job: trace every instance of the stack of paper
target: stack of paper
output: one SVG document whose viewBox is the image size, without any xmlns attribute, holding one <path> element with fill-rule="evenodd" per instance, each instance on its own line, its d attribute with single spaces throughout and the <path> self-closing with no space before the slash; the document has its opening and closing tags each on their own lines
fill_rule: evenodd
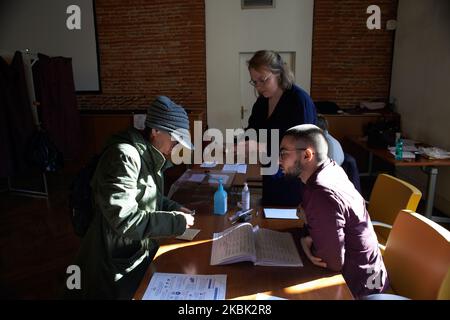
<svg viewBox="0 0 450 320">
<path fill-rule="evenodd" d="M 450 158 L 450 152 L 447 151 L 436 147 L 430 147 L 428 148 L 422 147 L 421 150 L 422 153 L 426 156 L 431 159 L 446 159 Z"/>
<path fill-rule="evenodd" d="M 412 152 L 407 151 L 403 151 L 402 154 L 402 159 L 415 159 L 415 154 Z M 390 151 L 390 152 L 395 158 L 395 149 L 394 151 Z"/>
</svg>

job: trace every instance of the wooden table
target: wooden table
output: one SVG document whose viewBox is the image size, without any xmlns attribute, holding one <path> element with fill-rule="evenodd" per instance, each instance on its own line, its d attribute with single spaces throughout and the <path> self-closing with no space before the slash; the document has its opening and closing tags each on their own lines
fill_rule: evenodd
<svg viewBox="0 0 450 320">
<path fill-rule="evenodd" d="M 375 156 L 383 161 L 388 163 L 397 167 L 420 167 L 422 171 L 428 175 L 425 216 L 437 222 L 443 222 L 450 221 L 448 218 L 436 217 L 432 215 L 433 210 L 436 186 L 436 182 L 438 173 L 438 167 L 446 166 L 450 166 L 450 159 L 429 159 L 422 157 L 418 159 L 396 160 L 394 156 L 389 151 L 387 148 L 373 148 L 368 146 L 367 142 L 360 137 L 348 137 L 347 139 L 352 143 L 366 150 L 369 154 L 368 175 L 372 175 L 372 169 L 373 157 Z"/>
<path fill-rule="evenodd" d="M 314 266 L 303 253 L 299 241 L 298 230 L 303 224 L 302 220 L 264 219 L 262 209 L 256 206 L 257 199 L 252 199 L 252 208 L 258 208 L 253 213 L 252 223 L 260 227 L 292 233 L 301 257 L 304 267 L 277 267 L 255 266 L 250 262 L 244 262 L 220 266 L 210 266 L 210 259 L 213 233 L 222 231 L 231 226 L 228 217 L 233 214 L 236 210 L 229 210 L 226 216 L 217 216 L 212 214 L 212 189 L 208 190 L 207 185 L 196 190 L 180 188 L 175 194 L 173 198 L 188 207 L 196 210 L 195 223 L 194 227 L 201 230 L 194 240 L 190 242 L 174 239 L 168 239 L 162 243 L 151 265 L 147 271 L 135 295 L 134 299 L 142 299 L 153 273 L 158 272 L 206 275 L 211 274 L 227 274 L 227 280 L 226 299 L 255 299 L 257 292 L 292 299 L 354 299 L 341 274 L 334 273 L 326 269 Z M 230 206 L 235 203 L 229 201 Z M 238 179 L 237 183 L 241 183 Z"/>
</svg>

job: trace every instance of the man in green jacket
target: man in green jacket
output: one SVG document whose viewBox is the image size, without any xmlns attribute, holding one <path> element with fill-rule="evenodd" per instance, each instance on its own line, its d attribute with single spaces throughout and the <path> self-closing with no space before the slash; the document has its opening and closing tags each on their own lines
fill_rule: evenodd
<svg viewBox="0 0 450 320">
<path fill-rule="evenodd" d="M 144 133 L 132 128 L 111 138 L 108 142 L 100 159 L 91 183 L 96 214 L 82 242 L 76 265 L 80 266 L 81 276 L 81 289 L 65 290 L 68 298 L 99 299 L 131 299 L 158 248 L 158 239 L 180 235 L 195 222 L 190 210 L 164 196 L 163 172 L 169 165 L 168 159 L 174 146 L 179 142 L 189 149 L 192 148 L 189 135 L 189 122 L 187 114 L 183 108 L 164 96 L 158 96 L 148 110 Z"/>
</svg>

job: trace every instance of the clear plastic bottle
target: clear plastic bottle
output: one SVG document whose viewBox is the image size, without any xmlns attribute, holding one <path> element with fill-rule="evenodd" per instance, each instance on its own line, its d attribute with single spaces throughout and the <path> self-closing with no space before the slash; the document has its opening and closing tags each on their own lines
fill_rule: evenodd
<svg viewBox="0 0 450 320">
<path fill-rule="evenodd" d="M 395 155 L 395 159 L 398 160 L 402 160 L 403 158 L 403 142 L 401 138 L 401 134 L 399 132 L 397 133 L 396 134 L 396 142 Z"/>
<path fill-rule="evenodd" d="M 246 184 L 245 182 L 242 192 L 241 204 L 242 206 L 242 211 L 245 211 L 250 209 L 250 193 L 247 182 Z"/>
<path fill-rule="evenodd" d="M 214 214 L 220 215 L 224 215 L 227 211 L 227 193 L 224 189 L 222 184 L 222 180 L 223 179 L 219 178 L 219 183 L 218 190 L 215 192 L 214 197 Z"/>
</svg>

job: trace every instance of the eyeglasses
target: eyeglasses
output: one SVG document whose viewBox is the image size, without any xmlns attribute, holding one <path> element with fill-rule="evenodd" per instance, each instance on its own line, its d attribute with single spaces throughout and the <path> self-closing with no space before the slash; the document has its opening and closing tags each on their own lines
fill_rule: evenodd
<svg viewBox="0 0 450 320">
<path fill-rule="evenodd" d="M 271 73 L 264 78 L 265 79 L 259 80 L 250 80 L 249 82 L 252 86 L 256 87 L 258 84 L 263 85 L 265 85 L 267 81 L 273 74 Z"/>
<path fill-rule="evenodd" d="M 298 148 L 290 150 L 286 149 L 281 149 L 279 153 L 279 158 L 282 159 L 286 158 L 286 157 L 290 152 L 299 151 L 303 151 L 308 149 L 306 148 Z"/>
</svg>

